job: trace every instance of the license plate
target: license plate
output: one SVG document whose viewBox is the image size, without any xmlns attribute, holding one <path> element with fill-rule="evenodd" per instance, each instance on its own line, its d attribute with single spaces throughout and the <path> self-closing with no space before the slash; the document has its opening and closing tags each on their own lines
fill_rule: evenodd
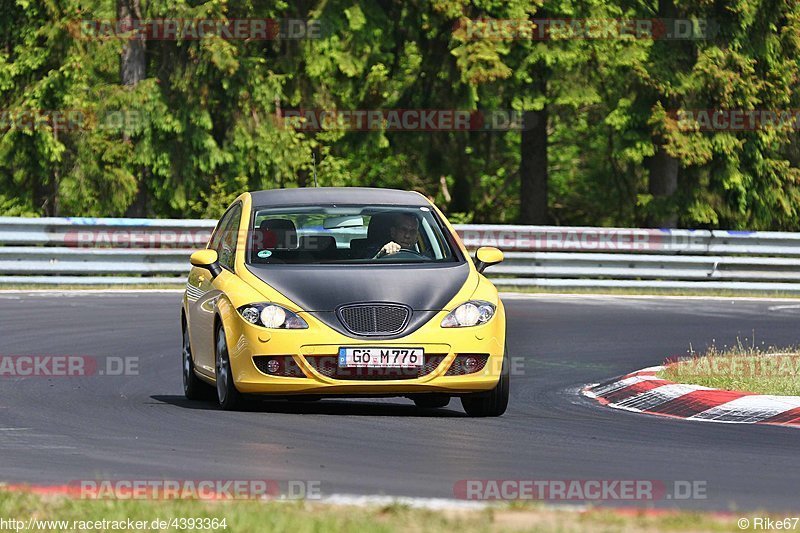
<svg viewBox="0 0 800 533">
<path fill-rule="evenodd" d="M 338 363 L 339 368 L 351 367 L 374 368 L 421 368 L 424 363 L 424 349 L 416 348 L 366 347 L 368 348 L 339 348 Z"/>
</svg>

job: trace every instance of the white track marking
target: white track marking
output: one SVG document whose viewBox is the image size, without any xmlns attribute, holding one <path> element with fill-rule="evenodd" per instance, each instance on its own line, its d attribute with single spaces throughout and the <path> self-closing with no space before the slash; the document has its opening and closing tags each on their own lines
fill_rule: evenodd
<svg viewBox="0 0 800 533">
<path fill-rule="evenodd" d="M 436 498 L 405 497 L 395 496 L 373 495 L 333 494 L 328 496 L 324 496 L 318 501 L 325 504 L 366 507 L 375 506 L 404 505 L 409 507 L 433 510 L 445 510 L 449 509 L 460 510 L 481 510 L 493 504 L 483 501 L 477 501 Z"/>
<path fill-rule="evenodd" d="M 559 299 L 595 299 L 602 300 L 617 299 L 640 300 L 649 300 L 653 299 L 660 300 L 689 300 L 732 301 L 775 302 L 798 301 L 800 298 L 796 297 L 774 298 L 776 297 L 728 296 L 701 296 L 693 295 L 689 296 L 675 295 L 638 295 L 616 294 L 596 294 L 588 293 L 584 294 L 572 293 L 526 293 L 500 292 L 500 297 L 504 299 L 515 300 L 520 300 L 531 299 L 536 300 Z"/>
</svg>

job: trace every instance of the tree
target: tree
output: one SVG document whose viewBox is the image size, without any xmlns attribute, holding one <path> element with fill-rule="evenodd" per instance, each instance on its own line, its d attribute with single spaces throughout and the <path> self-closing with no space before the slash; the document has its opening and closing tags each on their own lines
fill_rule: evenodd
<svg viewBox="0 0 800 533">
<path fill-rule="evenodd" d="M 145 58 L 146 47 L 145 34 L 131 29 L 132 36 L 123 42 L 120 60 L 120 80 L 122 85 L 128 87 L 134 87 L 145 78 L 146 63 Z M 140 0 L 117 0 L 117 23 L 124 28 L 137 28 L 141 26 L 142 17 L 140 5 Z M 148 194 L 147 189 L 146 169 L 140 167 L 137 182 L 137 191 L 135 201 L 127 208 L 126 216 L 142 217 L 146 215 Z M 124 132 L 122 142 L 129 143 L 131 138 Z"/>
</svg>

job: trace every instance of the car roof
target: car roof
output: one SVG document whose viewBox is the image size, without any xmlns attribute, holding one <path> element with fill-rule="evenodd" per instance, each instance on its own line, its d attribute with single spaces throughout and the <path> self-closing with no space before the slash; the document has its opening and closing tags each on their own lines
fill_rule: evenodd
<svg viewBox="0 0 800 533">
<path fill-rule="evenodd" d="M 298 188 L 276 189 L 251 192 L 253 206 L 257 208 L 293 205 L 353 204 L 362 205 L 389 205 L 428 206 L 429 202 L 426 198 L 417 192 L 392 189 L 355 187 L 309 187 L 305 188 Z"/>
</svg>

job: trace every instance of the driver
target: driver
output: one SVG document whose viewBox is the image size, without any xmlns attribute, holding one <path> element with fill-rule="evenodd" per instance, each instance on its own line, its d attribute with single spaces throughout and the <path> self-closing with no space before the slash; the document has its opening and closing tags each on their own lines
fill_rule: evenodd
<svg viewBox="0 0 800 533">
<path fill-rule="evenodd" d="M 382 246 L 375 257 L 380 257 L 397 253 L 401 250 L 413 250 L 418 240 L 419 230 L 419 222 L 417 217 L 410 213 L 397 213 L 393 218 L 389 233 L 391 241 Z"/>
</svg>

